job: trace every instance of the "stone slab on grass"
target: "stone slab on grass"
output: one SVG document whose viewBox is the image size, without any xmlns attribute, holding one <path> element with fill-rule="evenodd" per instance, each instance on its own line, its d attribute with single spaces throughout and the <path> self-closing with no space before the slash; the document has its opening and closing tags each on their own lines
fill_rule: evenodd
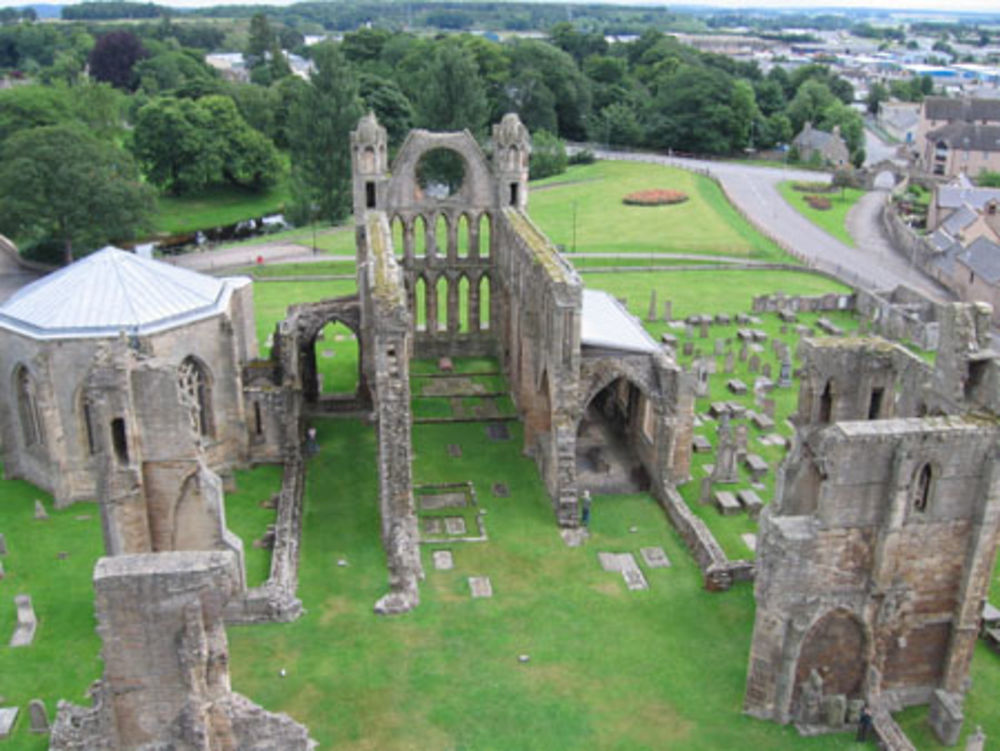
<svg viewBox="0 0 1000 751">
<path fill-rule="evenodd" d="M 454 516 L 450 517 L 445 517 L 444 520 L 445 530 L 448 535 L 464 535 L 467 530 L 466 522 L 464 518 L 459 516 Z"/>
<path fill-rule="evenodd" d="M 621 572 L 627 587 L 630 591 L 645 590 L 649 588 L 648 583 L 631 553 L 626 553 L 620 555 L 621 567 Z"/>
<path fill-rule="evenodd" d="M 646 565 L 650 568 L 666 568 L 671 566 L 671 563 L 662 547 L 644 547 L 640 549 L 640 553 Z"/>
<path fill-rule="evenodd" d="M 747 510 L 751 518 L 756 518 L 763 506 L 763 502 L 759 496 L 754 490 L 748 489 L 742 489 L 737 494 L 738 500 Z"/>
<path fill-rule="evenodd" d="M 498 498 L 505 498 L 509 497 L 509 489 L 507 485 L 503 483 L 493 483 L 491 490 L 493 495 Z"/>
<path fill-rule="evenodd" d="M 453 556 L 451 551 L 447 550 L 435 550 L 432 554 L 433 563 L 436 570 L 451 570 L 454 566 Z"/>
<path fill-rule="evenodd" d="M 732 492 L 728 491 L 716 491 L 714 494 L 714 500 L 717 510 L 724 516 L 734 515 L 740 513 L 742 507 Z"/>
<path fill-rule="evenodd" d="M 468 498 L 465 492 L 452 492 L 418 495 L 420 510 L 436 510 L 446 508 L 461 508 L 467 506 Z"/>
<path fill-rule="evenodd" d="M 498 422 L 496 423 L 490 423 L 486 425 L 486 433 L 489 438 L 494 441 L 505 441 L 510 440 L 510 432 L 507 424 L 502 422 Z"/>
<path fill-rule="evenodd" d="M 709 440 L 704 436 L 696 434 L 692 438 L 692 448 L 695 453 L 710 453 L 712 450 L 712 446 Z"/>
<path fill-rule="evenodd" d="M 19 713 L 19 707 L 0 707 L 0 740 L 5 740 L 11 736 L 15 722 Z"/>
<path fill-rule="evenodd" d="M 493 595 L 492 586 L 489 577 L 468 577 L 471 596 L 474 598 L 491 598 Z"/>
<path fill-rule="evenodd" d="M 746 546 L 752 551 L 756 551 L 757 543 L 757 536 L 752 533 L 744 533 L 740 536 Z"/>
<path fill-rule="evenodd" d="M 447 447 L 448 455 L 454 458 L 458 458 L 462 456 L 462 450 L 460 445 L 454 444 L 449 444 Z"/>
</svg>

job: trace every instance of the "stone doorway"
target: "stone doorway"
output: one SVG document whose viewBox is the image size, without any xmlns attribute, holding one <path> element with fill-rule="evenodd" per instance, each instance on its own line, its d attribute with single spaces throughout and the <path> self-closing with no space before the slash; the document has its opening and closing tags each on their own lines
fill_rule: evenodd
<svg viewBox="0 0 1000 751">
<path fill-rule="evenodd" d="M 634 384 L 624 378 L 618 378 L 596 394 L 585 409 L 577 431 L 576 450 L 577 482 L 578 488 L 593 493 L 633 493 L 648 490 L 650 485 L 649 477 L 633 445 L 640 427 L 639 408 L 641 392 Z"/>
<path fill-rule="evenodd" d="M 356 334 L 342 322 L 335 320 L 327 323 L 317 334 L 313 342 L 314 356 L 316 367 L 316 398 L 321 401 L 329 399 L 340 400 L 356 398 L 360 382 L 360 345 Z"/>
</svg>

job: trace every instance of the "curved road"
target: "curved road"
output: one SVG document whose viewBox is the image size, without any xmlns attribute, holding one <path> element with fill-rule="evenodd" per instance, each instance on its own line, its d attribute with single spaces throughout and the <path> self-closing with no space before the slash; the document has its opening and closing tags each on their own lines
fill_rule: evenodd
<svg viewBox="0 0 1000 751">
<path fill-rule="evenodd" d="M 868 289 L 890 289 L 899 284 L 906 284 L 939 301 L 949 300 L 948 294 L 933 281 L 895 252 L 881 234 L 876 199 L 885 200 L 882 193 L 871 194 L 864 211 L 855 222 L 856 228 L 863 225 L 864 231 L 855 236 L 859 248 L 848 247 L 805 218 L 781 197 L 776 185 L 784 180 L 829 181 L 829 174 L 792 169 L 755 166 L 667 156 L 596 149 L 594 153 L 598 158 L 634 161 L 673 166 L 705 173 L 717 178 L 736 207 L 764 233 L 814 267 L 835 274 L 850 284 Z"/>
</svg>

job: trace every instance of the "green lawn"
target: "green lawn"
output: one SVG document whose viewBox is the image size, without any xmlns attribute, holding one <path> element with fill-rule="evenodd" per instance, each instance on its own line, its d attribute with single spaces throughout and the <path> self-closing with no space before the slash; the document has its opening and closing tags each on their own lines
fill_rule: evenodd
<svg viewBox="0 0 1000 751">
<path fill-rule="evenodd" d="M 286 176 L 276 185 L 259 192 L 228 186 L 213 187 L 195 196 L 178 196 L 161 195 L 158 200 L 158 209 L 154 219 L 154 233 L 167 235 L 184 233 L 231 224 L 250 218 L 281 212 L 290 198 L 290 189 Z"/>
<path fill-rule="evenodd" d="M 778 190 L 786 201 L 801 214 L 825 231 L 850 247 L 855 247 L 855 242 L 846 229 L 846 219 L 848 211 L 867 192 L 859 189 L 850 188 L 819 194 L 831 201 L 831 208 L 827 210 L 814 209 L 806 203 L 805 197 L 810 193 L 798 191 L 793 188 L 794 181 L 785 181 L 778 184 Z"/>
<path fill-rule="evenodd" d="M 744 220 L 728 202 L 718 185 L 708 178 L 675 168 L 628 162 L 600 161 L 590 165 L 572 167 L 564 174 L 531 184 L 529 214 L 553 242 L 577 253 L 607 252 L 712 254 L 754 258 L 785 259 L 785 254 Z M 627 194 L 640 189 L 669 188 L 682 190 L 690 199 L 679 205 L 655 207 L 624 206 L 620 201 Z M 576 230 L 574 244 L 574 213 Z"/>
</svg>

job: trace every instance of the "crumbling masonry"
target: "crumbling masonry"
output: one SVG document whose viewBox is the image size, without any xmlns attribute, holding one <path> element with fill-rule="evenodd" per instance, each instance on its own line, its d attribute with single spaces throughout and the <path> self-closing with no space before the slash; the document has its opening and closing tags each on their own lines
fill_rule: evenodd
<svg viewBox="0 0 1000 751">
<path fill-rule="evenodd" d="M 954 742 L 961 725 L 961 709 L 981 612 L 995 558 L 1000 511 L 998 392 L 1000 370 L 995 354 L 987 349 L 990 313 L 978 306 L 945 306 L 937 362 L 933 368 L 903 348 L 880 339 L 805 339 L 800 351 L 805 363 L 796 418 L 797 436 L 779 475 L 774 502 L 761 514 L 756 585 L 757 609 L 744 708 L 752 715 L 801 725 L 839 728 L 855 717 L 860 699 L 882 709 L 930 703 L 932 723 L 942 740 Z"/>
</svg>

